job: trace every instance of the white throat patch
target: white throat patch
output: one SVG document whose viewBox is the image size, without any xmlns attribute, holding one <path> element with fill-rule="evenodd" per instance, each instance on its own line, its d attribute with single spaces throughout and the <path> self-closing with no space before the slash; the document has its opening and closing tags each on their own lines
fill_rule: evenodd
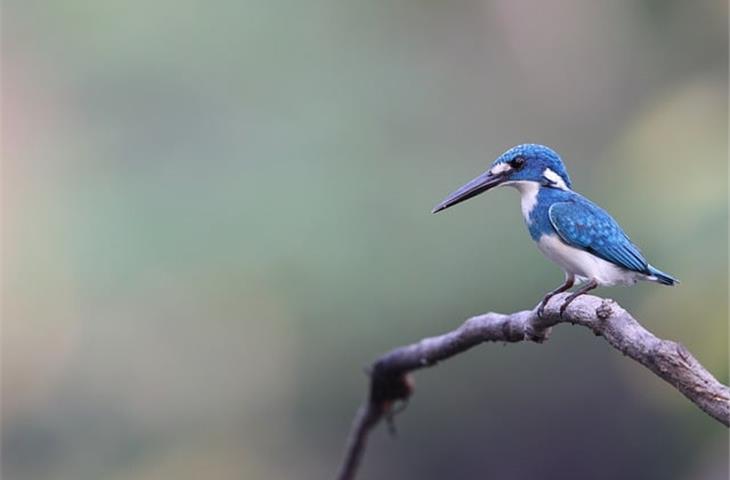
<svg viewBox="0 0 730 480">
<path fill-rule="evenodd" d="M 525 221 L 528 225 L 531 223 L 530 214 L 537 202 L 537 197 L 539 192 L 540 186 L 539 182 L 516 180 L 518 181 L 508 181 L 503 183 L 502 185 L 515 187 L 521 193 L 521 210 Z"/>
<path fill-rule="evenodd" d="M 546 168 L 543 173 L 543 176 L 551 182 L 558 188 L 564 190 L 569 190 L 563 178 L 550 168 Z"/>
</svg>

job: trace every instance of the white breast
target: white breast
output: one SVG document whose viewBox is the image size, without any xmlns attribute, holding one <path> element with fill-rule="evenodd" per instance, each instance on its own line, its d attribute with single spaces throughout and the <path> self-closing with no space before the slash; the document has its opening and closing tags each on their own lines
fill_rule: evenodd
<svg viewBox="0 0 730 480">
<path fill-rule="evenodd" d="M 576 275 L 579 280 L 594 279 L 601 285 L 609 286 L 616 285 L 630 285 L 647 276 L 624 269 L 583 250 L 567 245 L 556 234 L 542 236 L 537 243 L 538 249 L 549 259 L 561 267 L 566 273 Z"/>
</svg>

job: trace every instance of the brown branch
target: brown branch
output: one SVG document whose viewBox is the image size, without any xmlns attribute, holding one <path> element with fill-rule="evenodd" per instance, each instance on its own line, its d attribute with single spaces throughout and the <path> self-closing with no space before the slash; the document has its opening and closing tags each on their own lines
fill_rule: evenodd
<svg viewBox="0 0 730 480">
<path fill-rule="evenodd" d="M 568 294 L 554 296 L 542 319 L 536 315 L 536 310 L 519 312 L 508 315 L 489 313 L 470 318 L 455 330 L 439 336 L 424 339 L 416 343 L 394 349 L 377 359 L 370 372 L 370 388 L 367 400 L 359 410 L 353 423 L 345 458 L 336 478 L 340 480 L 353 480 L 365 449 L 368 433 L 385 417 L 392 413 L 394 403 L 407 400 L 413 391 L 409 373 L 422 368 L 429 367 L 482 343 L 491 341 L 504 342 L 532 341 L 540 343 L 546 340 L 552 327 L 560 323 L 577 324 L 588 328 L 622 353 L 643 365 L 678 390 L 703 411 L 726 426 L 730 426 L 730 389 L 717 380 L 679 343 L 658 338 L 644 328 L 627 312 L 613 301 L 587 295 L 577 298 L 560 318 L 558 307 Z"/>
</svg>

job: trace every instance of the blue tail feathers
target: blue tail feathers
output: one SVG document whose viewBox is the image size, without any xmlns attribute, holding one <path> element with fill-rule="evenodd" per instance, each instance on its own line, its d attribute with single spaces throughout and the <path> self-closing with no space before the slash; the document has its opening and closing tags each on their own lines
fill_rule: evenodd
<svg viewBox="0 0 730 480">
<path fill-rule="evenodd" d="M 651 276 L 655 278 L 658 283 L 665 285 L 673 286 L 679 284 L 680 282 L 672 276 L 665 273 L 649 265 L 648 268 Z"/>
</svg>

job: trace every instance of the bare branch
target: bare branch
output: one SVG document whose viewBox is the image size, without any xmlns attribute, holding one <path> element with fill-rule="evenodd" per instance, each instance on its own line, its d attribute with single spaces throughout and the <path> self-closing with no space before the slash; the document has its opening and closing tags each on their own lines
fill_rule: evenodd
<svg viewBox="0 0 730 480">
<path fill-rule="evenodd" d="M 568 294 L 554 296 L 542 318 L 538 317 L 535 310 L 518 312 L 508 315 L 489 313 L 470 318 L 455 330 L 439 336 L 424 339 L 416 343 L 394 349 L 377 359 L 370 372 L 371 381 L 368 397 L 354 420 L 344 461 L 336 478 L 340 480 L 353 480 L 365 449 L 368 433 L 392 411 L 394 403 L 408 399 L 413 391 L 409 376 L 410 372 L 433 365 L 485 342 L 510 342 L 531 341 L 540 343 L 546 340 L 552 327 L 560 323 L 577 324 L 591 329 L 596 335 L 601 336 L 613 347 L 646 367 L 675 388 L 707 414 L 726 426 L 730 426 L 730 388 L 718 381 L 679 343 L 658 338 L 640 325 L 631 315 L 612 300 L 585 295 L 575 300 L 561 318 L 557 308 Z"/>
</svg>

